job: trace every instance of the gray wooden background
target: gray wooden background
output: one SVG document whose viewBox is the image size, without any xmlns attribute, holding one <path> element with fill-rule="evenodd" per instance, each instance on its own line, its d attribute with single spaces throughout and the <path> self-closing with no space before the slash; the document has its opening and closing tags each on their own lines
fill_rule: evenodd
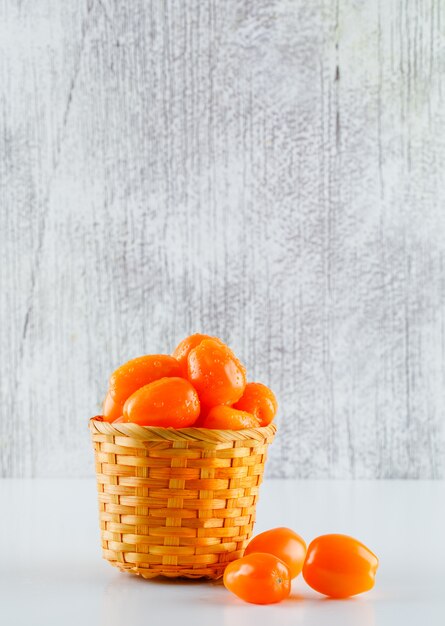
<svg viewBox="0 0 445 626">
<path fill-rule="evenodd" d="M 112 1 L 4 0 L 0 3 L 1 411 L 0 438 L 2 476 L 85 476 L 94 472 L 86 419 L 99 411 L 109 373 L 122 361 L 145 352 L 171 351 L 177 341 L 193 330 L 220 335 L 240 354 L 253 378 L 271 385 L 280 400 L 279 436 L 270 453 L 269 476 L 435 478 L 444 475 L 445 291 L 445 1 L 337 0 Z"/>
</svg>

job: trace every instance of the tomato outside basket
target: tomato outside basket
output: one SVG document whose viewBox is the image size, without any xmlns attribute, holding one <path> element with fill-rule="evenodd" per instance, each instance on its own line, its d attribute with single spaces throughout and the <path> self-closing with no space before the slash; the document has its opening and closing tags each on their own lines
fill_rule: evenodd
<svg viewBox="0 0 445 626">
<path fill-rule="evenodd" d="M 89 422 L 95 453 L 100 523 L 103 557 L 119 569 L 148 578 L 159 576 L 216 579 L 222 576 L 228 562 L 240 558 L 253 530 L 259 487 L 262 480 L 268 445 L 272 442 L 276 431 L 275 425 L 236 431 L 193 428 L 177 429 L 146 427 L 128 423 L 111 424 L 93 417 Z"/>
</svg>

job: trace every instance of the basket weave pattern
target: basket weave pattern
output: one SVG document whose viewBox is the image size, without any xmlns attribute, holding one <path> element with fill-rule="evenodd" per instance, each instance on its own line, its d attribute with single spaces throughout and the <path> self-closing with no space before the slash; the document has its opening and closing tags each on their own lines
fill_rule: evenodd
<svg viewBox="0 0 445 626">
<path fill-rule="evenodd" d="M 262 479 L 268 445 L 273 441 L 276 426 L 236 431 L 190 428 L 178 430 L 125 424 L 114 425 L 92 418 L 90 426 L 95 452 L 103 557 L 120 569 L 149 578 L 157 576 L 220 578 L 228 562 L 240 557 L 252 532 L 259 487 Z"/>
</svg>

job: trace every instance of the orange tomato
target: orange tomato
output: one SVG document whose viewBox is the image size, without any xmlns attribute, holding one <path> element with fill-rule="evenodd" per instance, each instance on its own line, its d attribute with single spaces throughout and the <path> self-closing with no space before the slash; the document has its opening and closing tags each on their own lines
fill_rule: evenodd
<svg viewBox="0 0 445 626">
<path fill-rule="evenodd" d="M 212 429 L 220 429 L 237 430 L 251 428 L 258 428 L 260 425 L 257 419 L 249 413 L 237 410 L 225 405 L 220 405 L 212 408 L 202 419 L 200 417 L 200 427 Z"/>
<path fill-rule="evenodd" d="M 282 561 L 273 555 L 265 553 L 254 553 L 228 564 L 224 573 L 224 584 L 227 589 L 245 601 L 256 604 L 270 604 L 280 602 L 290 594 L 291 582 L 288 568 Z"/>
<path fill-rule="evenodd" d="M 181 369 L 179 364 L 172 356 L 166 355 L 146 355 L 130 360 L 115 370 L 111 376 L 109 382 L 109 390 L 103 406 L 103 416 L 105 421 L 111 421 L 122 414 L 122 410 L 125 402 L 136 390 L 156 380 L 166 377 L 174 377 L 181 376 Z"/>
<path fill-rule="evenodd" d="M 125 403 L 123 410 L 124 422 L 131 422 L 146 426 L 156 426 L 182 428 L 192 426 L 200 414 L 200 405 L 198 396 L 195 390 L 189 382 L 183 378 L 171 377 L 158 380 L 142 387 L 132 394 Z"/>
<path fill-rule="evenodd" d="M 104 421 L 111 422 L 115 421 L 118 418 L 122 416 L 123 403 L 116 403 L 111 396 L 110 392 L 108 392 L 104 401 L 103 406 L 103 411 L 102 409 Z"/>
<path fill-rule="evenodd" d="M 231 405 L 241 398 L 246 385 L 246 376 L 244 367 L 229 348 L 218 341 L 211 339 L 200 342 L 198 346 L 191 350 L 188 356 L 188 378 L 197 391 L 202 405 L 208 407 L 219 405 Z"/>
<path fill-rule="evenodd" d="M 317 591 L 328 596 L 336 598 L 346 598 L 369 590 L 374 586 L 376 573 L 378 566 L 378 558 L 364 544 L 349 536 L 338 534 L 327 534 L 314 539 L 309 545 L 303 569 L 303 576 L 308 585 Z"/>
<path fill-rule="evenodd" d="M 260 421 L 261 426 L 266 426 L 274 419 L 278 406 L 274 393 L 264 384 L 252 382 L 254 383 L 247 383 L 242 397 L 234 404 L 234 408 L 251 413 Z"/>
<path fill-rule="evenodd" d="M 219 338 L 210 336 L 205 334 L 196 333 L 187 337 L 180 342 L 175 349 L 172 356 L 179 362 L 183 375 L 187 378 L 187 364 L 188 356 L 191 350 L 199 345 L 203 340 L 210 339 L 218 342 L 224 345 L 222 341 Z"/>
<path fill-rule="evenodd" d="M 287 566 L 292 579 L 299 575 L 303 567 L 306 553 L 306 544 L 300 536 L 289 528 L 279 527 L 261 533 L 252 539 L 245 550 L 244 555 L 261 552 L 272 554 L 282 560 Z"/>
</svg>

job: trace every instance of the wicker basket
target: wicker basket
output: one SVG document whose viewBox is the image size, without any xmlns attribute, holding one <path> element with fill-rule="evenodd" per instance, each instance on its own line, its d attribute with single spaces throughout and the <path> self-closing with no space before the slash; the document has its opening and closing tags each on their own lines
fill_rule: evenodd
<svg viewBox="0 0 445 626">
<path fill-rule="evenodd" d="M 240 557 L 252 532 L 259 487 L 262 479 L 268 444 L 272 442 L 276 430 L 275 426 L 237 431 L 190 428 L 177 430 L 153 427 L 142 427 L 135 424 L 111 424 L 92 417 L 90 425 L 95 452 L 103 557 L 119 569 L 149 578 L 159 576 L 198 578 L 205 577 L 215 579 L 221 577 L 228 562 Z"/>
</svg>

